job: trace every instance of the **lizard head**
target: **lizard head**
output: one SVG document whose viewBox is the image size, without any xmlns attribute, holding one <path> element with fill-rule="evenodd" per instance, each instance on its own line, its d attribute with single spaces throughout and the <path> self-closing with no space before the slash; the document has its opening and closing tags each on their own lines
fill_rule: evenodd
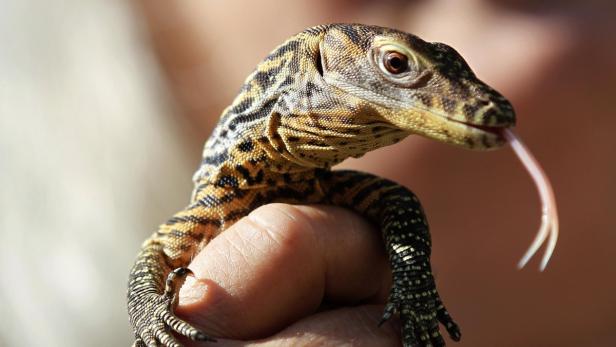
<svg viewBox="0 0 616 347">
<path fill-rule="evenodd" d="M 252 125 L 267 124 L 263 128 L 264 147 L 270 157 L 285 159 L 274 162 L 300 164 L 298 168 L 315 167 L 330 167 L 349 157 L 359 157 L 371 150 L 395 143 L 411 134 L 417 134 L 443 142 L 471 149 L 485 149 L 498 148 L 506 142 L 502 130 L 515 125 L 515 115 L 511 104 L 499 93 L 478 79 L 464 60 L 455 50 L 445 44 L 427 42 L 413 35 L 392 29 L 356 24 L 334 24 L 310 28 L 291 38 L 274 50 L 247 79 L 240 94 L 221 119 L 220 133 L 212 141 L 218 141 L 227 130 L 236 131 Z M 268 119 L 263 123 L 256 121 L 264 118 Z M 243 126 L 236 129 L 236 123 Z"/>
<path fill-rule="evenodd" d="M 487 149 L 500 147 L 506 142 L 501 130 L 515 125 L 515 114 L 511 105 L 502 95 L 478 79 L 463 58 L 452 48 L 444 44 L 427 42 L 413 35 L 391 29 L 369 26 L 367 25 L 332 25 L 323 36 L 319 46 L 320 61 L 323 79 L 335 90 L 336 99 L 346 99 L 350 109 L 356 110 L 356 117 L 368 118 L 367 123 L 383 122 L 378 129 L 384 133 L 380 141 L 384 145 L 399 140 L 401 135 L 418 134 L 447 143 L 473 149 Z"/>
</svg>

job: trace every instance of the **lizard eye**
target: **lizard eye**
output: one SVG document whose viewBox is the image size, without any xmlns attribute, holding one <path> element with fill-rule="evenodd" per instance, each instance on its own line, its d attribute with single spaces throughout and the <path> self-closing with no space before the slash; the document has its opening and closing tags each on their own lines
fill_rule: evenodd
<svg viewBox="0 0 616 347">
<path fill-rule="evenodd" d="M 369 58 L 372 65 L 376 70 L 380 72 L 380 77 L 386 81 L 396 86 L 406 88 L 417 88 L 427 83 L 431 76 L 431 73 L 422 62 L 420 58 L 408 47 L 403 44 L 392 42 L 386 38 L 376 38 L 373 47 L 369 52 Z"/>
<path fill-rule="evenodd" d="M 400 52 L 394 51 L 388 51 L 383 54 L 383 65 L 387 71 L 393 74 L 399 74 L 404 72 L 409 69 L 408 61 L 408 57 Z"/>
</svg>

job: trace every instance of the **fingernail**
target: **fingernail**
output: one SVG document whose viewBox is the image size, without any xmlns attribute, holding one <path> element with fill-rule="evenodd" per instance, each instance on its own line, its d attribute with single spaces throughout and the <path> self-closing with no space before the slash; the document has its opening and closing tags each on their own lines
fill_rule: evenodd
<svg viewBox="0 0 616 347">
<path fill-rule="evenodd" d="M 179 305 L 190 305 L 202 301 L 207 291 L 207 285 L 201 281 L 192 276 L 186 278 L 184 285 L 181 288 L 179 294 Z"/>
</svg>

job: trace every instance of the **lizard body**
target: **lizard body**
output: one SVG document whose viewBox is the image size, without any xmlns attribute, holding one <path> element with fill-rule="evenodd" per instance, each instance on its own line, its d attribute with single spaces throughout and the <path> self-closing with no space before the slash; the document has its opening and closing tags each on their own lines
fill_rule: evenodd
<svg viewBox="0 0 616 347">
<path fill-rule="evenodd" d="M 371 150 L 395 143 L 413 133 L 463 147 L 477 149 L 497 148 L 506 142 L 500 130 L 514 125 L 515 117 L 512 107 L 505 98 L 476 78 L 461 56 L 451 48 L 441 43 L 428 43 L 413 35 L 385 28 L 355 24 L 334 24 L 310 28 L 294 36 L 271 52 L 246 80 L 238 96 L 223 113 L 217 126 L 205 145 L 201 164 L 194 176 L 195 188 L 189 205 L 164 224 L 144 243 L 130 274 L 128 294 L 129 317 L 135 333 L 137 346 L 181 346 L 171 334 L 171 330 L 195 340 L 206 340 L 210 338 L 173 315 L 176 293 L 190 260 L 213 238 L 258 206 L 274 202 L 297 204 L 323 203 L 344 206 L 358 212 L 380 227 L 393 271 L 393 285 L 383 318 L 388 320 L 395 312 L 401 315 L 403 343 L 408 346 L 445 345 L 438 328 L 441 322 L 455 341 L 460 338 L 459 329 L 447 312 L 437 293 L 429 262 L 431 243 L 426 219 L 417 197 L 408 189 L 374 175 L 352 171 L 331 171 L 330 167 L 349 157 L 358 157 Z"/>
</svg>

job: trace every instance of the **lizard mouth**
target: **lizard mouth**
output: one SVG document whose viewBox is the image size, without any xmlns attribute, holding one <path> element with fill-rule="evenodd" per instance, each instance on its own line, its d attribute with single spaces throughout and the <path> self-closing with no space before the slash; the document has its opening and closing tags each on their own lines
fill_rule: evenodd
<svg viewBox="0 0 616 347">
<path fill-rule="evenodd" d="M 487 125 L 455 119 L 447 115 L 439 114 L 435 112 L 414 109 L 419 112 L 419 117 L 398 117 L 394 118 L 400 128 L 407 129 L 411 133 L 419 134 L 446 143 L 470 149 L 481 150 L 487 150 L 500 148 L 507 143 L 504 133 L 504 130 L 512 127 L 515 123 L 514 119 L 504 119 L 500 122 L 493 124 Z M 413 120 L 407 123 L 407 119 Z M 419 123 L 415 120 L 419 118 Z"/>
<path fill-rule="evenodd" d="M 511 128 L 514 125 L 510 123 L 506 123 L 495 125 L 481 125 L 464 122 L 452 119 L 448 119 L 454 127 L 460 129 L 467 143 L 471 147 L 475 147 L 479 148 L 482 147 L 486 149 L 500 147 L 504 145 L 507 141 L 504 133 L 505 129 Z"/>
<path fill-rule="evenodd" d="M 504 139 L 504 132 L 503 134 L 504 129 L 511 127 L 508 125 L 494 126 L 490 126 L 471 124 L 470 123 L 458 122 L 470 128 L 476 129 L 485 133 L 488 133 L 499 137 L 500 138 Z"/>
</svg>

